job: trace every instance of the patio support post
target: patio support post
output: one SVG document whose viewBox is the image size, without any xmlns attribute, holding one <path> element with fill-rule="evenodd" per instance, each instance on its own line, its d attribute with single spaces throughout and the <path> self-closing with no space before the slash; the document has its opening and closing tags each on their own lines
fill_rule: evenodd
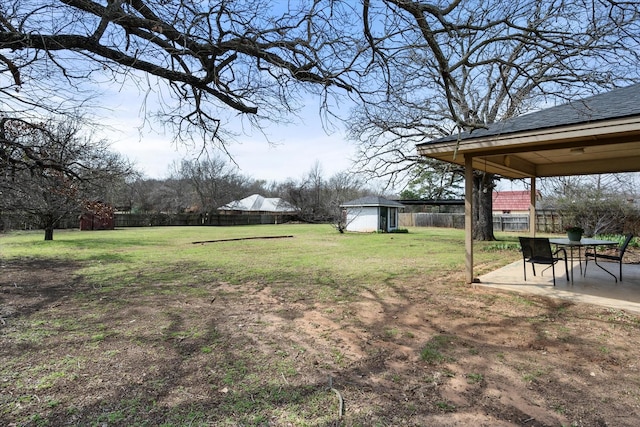
<svg viewBox="0 0 640 427">
<path fill-rule="evenodd" d="M 531 176 L 530 183 L 530 195 L 529 218 L 529 229 L 531 237 L 535 237 L 537 230 L 537 225 L 536 221 L 537 217 L 536 208 L 536 192 L 537 194 L 536 185 L 536 178 Z"/>
<path fill-rule="evenodd" d="M 473 167 L 472 162 L 473 158 L 469 155 L 464 155 L 465 163 L 465 251 L 466 255 L 465 259 L 466 275 L 466 282 L 469 284 L 473 283 L 473 200 Z"/>
</svg>

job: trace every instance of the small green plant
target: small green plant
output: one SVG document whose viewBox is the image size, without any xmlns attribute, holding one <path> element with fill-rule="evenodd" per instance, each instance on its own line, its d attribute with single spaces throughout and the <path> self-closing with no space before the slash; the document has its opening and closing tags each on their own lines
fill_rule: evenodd
<svg viewBox="0 0 640 427">
<path fill-rule="evenodd" d="M 523 376 L 523 380 L 527 382 L 532 382 L 543 375 L 545 375 L 543 371 L 539 369 L 526 373 Z"/>
<path fill-rule="evenodd" d="M 481 250 L 488 252 L 509 251 L 520 251 L 519 243 L 515 242 L 498 242 L 483 246 Z"/>
<path fill-rule="evenodd" d="M 531 300 L 524 297 L 518 295 L 514 295 L 512 298 L 516 303 L 527 306 L 533 306 L 534 304 L 535 303 Z"/>
<path fill-rule="evenodd" d="M 456 409 L 455 405 L 453 405 L 447 402 L 437 402 L 436 405 L 437 408 L 445 412 L 454 412 Z"/>
<path fill-rule="evenodd" d="M 389 339 L 396 337 L 399 333 L 399 330 L 395 328 L 390 328 L 392 329 L 386 329 L 384 332 L 385 337 Z"/>
<path fill-rule="evenodd" d="M 421 352 L 420 356 L 422 360 L 430 364 L 435 364 L 444 361 L 445 357 L 438 350 L 431 347 L 427 346 Z"/>
<path fill-rule="evenodd" d="M 95 343 L 98 342 L 104 341 L 106 337 L 105 333 L 98 333 L 91 336 L 91 341 Z"/>
<path fill-rule="evenodd" d="M 452 343 L 453 337 L 446 335 L 436 335 L 429 341 L 421 351 L 420 356 L 422 360 L 430 364 L 435 364 L 440 363 L 448 359 L 441 351 Z"/>
<path fill-rule="evenodd" d="M 30 417 L 30 419 L 31 423 L 36 426 L 44 426 L 48 425 L 48 422 L 46 418 L 44 418 L 39 414 L 35 414 Z"/>
<path fill-rule="evenodd" d="M 340 350 L 336 349 L 332 349 L 331 352 L 332 355 L 336 364 L 341 365 L 344 363 L 345 359 L 345 355 Z"/>
<path fill-rule="evenodd" d="M 125 419 L 125 415 L 123 411 L 116 411 L 109 413 L 107 416 L 107 421 L 111 423 L 114 423 L 122 421 Z"/>
<path fill-rule="evenodd" d="M 466 374 L 467 382 L 470 384 L 476 384 L 482 382 L 484 378 L 482 374 L 476 373 Z"/>
<path fill-rule="evenodd" d="M 37 385 L 37 389 L 41 390 L 43 389 L 47 389 L 52 387 L 56 384 L 58 380 L 66 376 L 65 372 L 60 371 L 56 371 L 46 375 L 40 379 Z"/>
<path fill-rule="evenodd" d="M 552 404 L 552 409 L 557 413 L 562 415 L 566 414 L 566 408 L 561 404 L 554 404 L 553 406 Z"/>
</svg>

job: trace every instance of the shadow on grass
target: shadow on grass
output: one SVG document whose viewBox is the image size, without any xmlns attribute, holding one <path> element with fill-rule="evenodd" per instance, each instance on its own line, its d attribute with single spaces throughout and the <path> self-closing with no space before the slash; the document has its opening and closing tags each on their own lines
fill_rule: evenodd
<svg viewBox="0 0 640 427">
<path fill-rule="evenodd" d="M 628 326 L 625 316 L 598 318 L 602 311 L 586 310 L 568 314 L 575 306 L 541 298 L 472 293 L 450 277 L 444 287 L 429 283 L 407 284 L 392 280 L 357 290 L 328 279 L 316 285 L 331 290 L 329 298 L 307 282 L 303 299 L 297 286 L 228 286 L 226 295 L 218 291 L 216 283 L 200 283 L 198 293 L 166 283 L 127 288 L 93 289 L 73 274 L 78 265 L 26 261 L 3 266 L 0 303 L 12 311 L 1 334 L 0 357 L 6 363 L 0 370 L 0 425 L 212 426 L 301 426 L 438 425 L 446 416 L 464 423 L 480 416 L 501 425 L 561 425 L 574 414 L 590 426 L 613 422 L 590 409 L 600 396 L 590 397 L 581 379 L 589 376 L 589 363 L 607 363 L 601 335 L 571 332 L 565 325 L 576 318 L 604 331 L 607 325 Z M 306 321 L 301 313 L 314 311 L 340 320 L 334 330 L 298 330 L 291 324 Z M 332 335 L 339 329 L 353 333 L 362 349 L 362 358 L 335 357 L 343 342 Z M 351 305 L 364 301 L 376 308 L 374 320 L 363 327 L 363 315 Z M 345 416 L 339 417 L 337 396 L 329 390 L 328 375 L 345 400 Z M 620 413 L 635 414 L 637 409 L 619 400 L 616 407 Z M 497 398 L 496 389 L 500 394 L 518 397 L 520 401 Z M 514 341 L 498 338 L 506 330 Z M 584 359 L 569 357 L 569 350 Z M 82 291 L 84 298 L 72 298 Z"/>
<path fill-rule="evenodd" d="M 26 259 L 2 261 L 0 265 L 0 310 L 0 316 L 6 319 L 16 315 L 26 316 L 55 305 L 62 299 L 68 298 L 91 290 L 91 286 L 83 282 L 82 278 L 74 273 L 81 267 L 79 263 L 46 259 L 45 260 L 31 258 Z"/>
</svg>

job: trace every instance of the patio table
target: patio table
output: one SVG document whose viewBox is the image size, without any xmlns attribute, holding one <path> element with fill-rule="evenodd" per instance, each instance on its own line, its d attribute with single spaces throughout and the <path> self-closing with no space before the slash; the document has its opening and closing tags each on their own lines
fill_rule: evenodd
<svg viewBox="0 0 640 427">
<path fill-rule="evenodd" d="M 574 253 L 574 248 L 578 248 L 578 258 L 581 275 L 582 274 L 581 253 L 582 247 L 593 247 L 595 252 L 596 246 L 616 246 L 620 243 L 616 241 L 612 241 L 596 239 L 584 238 L 579 241 L 572 241 L 567 238 L 553 238 L 548 241 L 557 246 L 569 247 L 570 251 L 570 259 L 571 267 L 570 280 L 573 285 L 573 275 Z"/>
</svg>

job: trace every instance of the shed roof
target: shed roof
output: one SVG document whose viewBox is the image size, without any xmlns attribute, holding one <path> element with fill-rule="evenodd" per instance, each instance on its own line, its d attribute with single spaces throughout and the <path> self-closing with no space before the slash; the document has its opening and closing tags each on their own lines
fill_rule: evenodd
<svg viewBox="0 0 640 427">
<path fill-rule="evenodd" d="M 349 201 L 344 203 L 339 206 L 344 207 L 353 207 L 374 206 L 397 207 L 405 207 L 401 203 L 394 201 L 378 196 L 368 196 Z"/>
<path fill-rule="evenodd" d="M 296 212 L 297 210 L 294 206 L 279 198 L 266 198 L 258 194 L 254 194 L 252 195 L 240 200 L 233 201 L 223 206 L 218 208 L 218 210 L 230 211 L 266 212 Z"/>
<path fill-rule="evenodd" d="M 464 165 L 466 157 L 473 157 L 473 169 L 494 173 L 511 178 L 538 177 L 637 171 L 640 161 L 640 83 L 630 86 L 492 124 L 487 128 L 445 137 L 417 145 L 418 152 L 422 155 L 457 164 Z"/>
</svg>

